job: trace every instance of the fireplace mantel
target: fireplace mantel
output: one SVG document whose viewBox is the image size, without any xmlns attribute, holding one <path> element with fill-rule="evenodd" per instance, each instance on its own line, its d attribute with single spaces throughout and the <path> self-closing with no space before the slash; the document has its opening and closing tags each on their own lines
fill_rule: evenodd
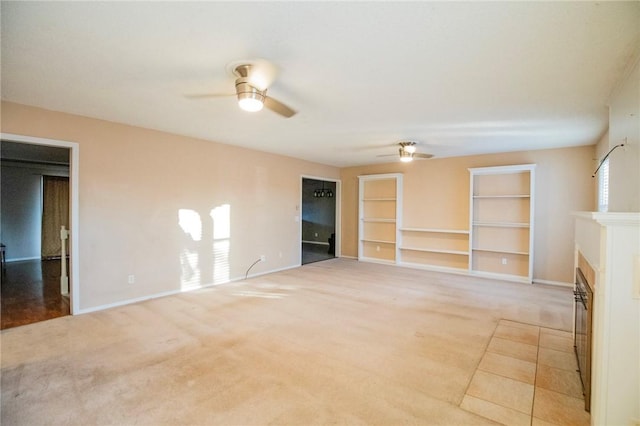
<svg viewBox="0 0 640 426">
<path fill-rule="evenodd" d="M 606 424 L 635 424 L 640 422 L 640 350 L 640 213 L 622 213 L 576 212 L 575 217 L 575 258 L 577 267 L 579 254 L 588 262 L 595 274 L 593 312 L 591 423 L 595 425 Z"/>
</svg>

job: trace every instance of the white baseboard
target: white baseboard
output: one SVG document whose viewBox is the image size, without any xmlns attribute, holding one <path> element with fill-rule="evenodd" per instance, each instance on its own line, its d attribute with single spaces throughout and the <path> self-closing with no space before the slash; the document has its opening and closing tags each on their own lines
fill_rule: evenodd
<svg viewBox="0 0 640 426">
<path fill-rule="evenodd" d="M 388 265 L 392 265 L 396 266 L 397 265 L 396 261 L 392 260 L 379 259 L 367 257 L 360 257 L 362 258 L 358 258 L 358 260 L 364 262 L 381 264 Z"/>
<path fill-rule="evenodd" d="M 416 269 L 460 275 L 473 276 L 504 281 L 523 283 L 530 284 L 530 282 L 525 278 L 519 276 L 475 271 L 471 271 L 468 269 L 421 264 L 406 262 L 402 262 L 397 265 L 400 266 Z"/>
<path fill-rule="evenodd" d="M 428 265 L 409 262 L 402 262 L 397 265 L 410 268 L 430 271 L 437 272 L 448 273 L 462 275 L 470 275 L 468 269 L 457 268 L 451 267 L 445 267 L 432 265 Z"/>
<path fill-rule="evenodd" d="M 297 268 L 301 266 L 300 264 L 296 264 L 298 265 L 293 265 L 275 269 L 267 271 L 260 272 L 253 274 L 248 275 L 247 279 L 269 274 L 288 270 Z M 246 279 L 243 277 L 239 278 L 236 278 L 231 280 L 230 282 L 240 281 Z"/>
<path fill-rule="evenodd" d="M 471 271 L 469 275 L 475 276 L 492 279 L 504 281 L 514 282 L 528 284 L 533 284 L 528 278 L 516 275 L 503 274 L 495 273 L 480 271 Z"/>
<path fill-rule="evenodd" d="M 227 284 L 233 282 L 245 280 L 245 277 L 237 277 L 226 281 L 217 283 L 212 283 L 191 288 L 184 290 L 178 289 L 135 298 L 111 303 L 88 308 L 82 309 L 72 315 L 90 313 L 127 305 L 142 302 L 153 299 L 204 289 L 210 287 Z M 253 278 L 277 272 L 298 268 L 300 265 L 298 264 L 261 272 L 250 274 L 247 278 Z"/>
<path fill-rule="evenodd" d="M 348 259 L 354 260 L 358 260 L 359 259 L 355 256 L 354 256 L 341 255 L 337 257 Z"/>
<path fill-rule="evenodd" d="M 72 315 L 81 314 L 85 314 L 104 310 L 127 305 L 141 302 L 153 299 L 174 295 L 178 294 L 182 292 L 181 290 L 173 290 L 165 292 L 157 293 L 152 295 L 135 298 L 111 303 L 83 309 L 81 309 Z"/>
<path fill-rule="evenodd" d="M 573 288 L 575 284 L 571 283 L 563 282 L 547 280 L 534 279 L 533 282 L 535 284 L 541 284 L 555 286 Z"/>
</svg>

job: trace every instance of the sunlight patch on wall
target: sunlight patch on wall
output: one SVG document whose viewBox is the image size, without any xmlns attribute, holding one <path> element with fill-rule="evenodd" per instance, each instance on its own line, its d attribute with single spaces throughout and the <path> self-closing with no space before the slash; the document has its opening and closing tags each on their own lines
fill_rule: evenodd
<svg viewBox="0 0 640 426">
<path fill-rule="evenodd" d="M 180 252 L 181 275 L 180 279 L 182 292 L 214 284 L 229 282 L 230 278 L 230 267 L 229 263 L 231 227 L 230 210 L 230 204 L 224 204 L 210 210 L 208 215 L 200 213 L 192 209 L 179 209 L 178 214 L 178 223 L 183 233 L 183 242 Z"/>
<path fill-rule="evenodd" d="M 196 211 L 188 209 L 180 209 L 178 213 L 178 223 L 184 234 L 184 244 L 180 252 L 181 278 L 181 288 L 183 291 L 201 287 L 201 277 L 199 261 L 198 244 L 202 238 L 202 223 L 199 215 Z"/>
<path fill-rule="evenodd" d="M 230 253 L 230 204 L 225 204 L 211 210 L 210 215 L 213 221 L 213 279 L 214 283 L 228 282 L 230 278 L 229 253 Z"/>
<path fill-rule="evenodd" d="M 202 235 L 202 224 L 200 216 L 196 211 L 188 209 L 179 209 L 179 224 L 182 229 L 184 233 L 189 235 L 193 241 L 201 241 Z"/>
</svg>

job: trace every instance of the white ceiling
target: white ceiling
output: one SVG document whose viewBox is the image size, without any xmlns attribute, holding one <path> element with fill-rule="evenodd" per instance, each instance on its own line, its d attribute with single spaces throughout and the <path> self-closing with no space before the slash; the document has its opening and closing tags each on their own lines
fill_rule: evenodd
<svg viewBox="0 0 640 426">
<path fill-rule="evenodd" d="M 607 128 L 609 95 L 640 45 L 640 2 L 259 2 L 1 2 L 2 99 L 276 153 L 338 166 L 394 161 L 395 157 L 377 157 L 397 152 L 392 144 L 403 138 L 420 141 L 420 150 L 440 157 L 594 144 Z M 233 92 L 234 78 L 225 71 L 230 62 L 264 57 L 277 65 L 281 73 L 268 93 L 300 112 L 287 120 L 268 110 L 249 114 L 238 109 L 234 98 L 189 99 L 184 95 L 217 92 Z"/>
</svg>

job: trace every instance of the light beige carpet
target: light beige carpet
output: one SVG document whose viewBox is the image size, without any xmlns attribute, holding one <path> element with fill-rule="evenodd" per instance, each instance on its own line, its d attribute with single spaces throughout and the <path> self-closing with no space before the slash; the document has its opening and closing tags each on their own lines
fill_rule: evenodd
<svg viewBox="0 0 640 426">
<path fill-rule="evenodd" d="M 571 289 L 519 284 L 336 259 L 244 281 L 84 315 L 57 319 L 2 331 L 2 425 L 91 424 L 133 425 L 190 424 L 196 425 L 299 424 L 493 424 L 489 420 L 463 410 L 459 406 L 500 318 L 566 330 L 571 329 Z"/>
</svg>

